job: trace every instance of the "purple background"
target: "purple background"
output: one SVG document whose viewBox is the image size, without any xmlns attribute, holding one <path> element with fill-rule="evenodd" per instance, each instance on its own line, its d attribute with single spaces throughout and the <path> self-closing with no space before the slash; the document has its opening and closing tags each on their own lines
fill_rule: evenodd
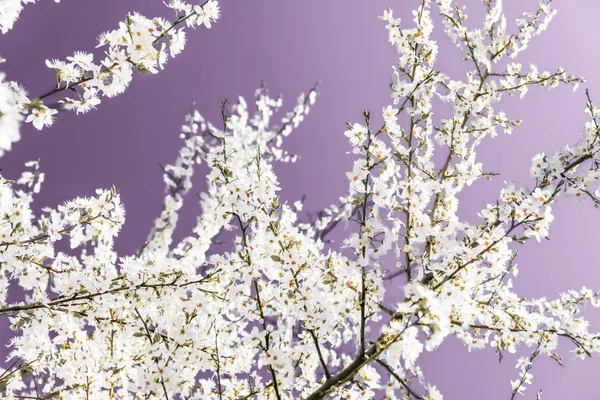
<svg viewBox="0 0 600 400">
<path fill-rule="evenodd" d="M 280 0 L 244 1 L 222 1 L 222 19 L 210 29 L 188 30 L 188 47 L 158 75 L 136 75 L 130 89 L 114 99 L 104 99 L 97 110 L 81 116 L 62 112 L 53 127 L 37 133 L 31 125 L 23 127 L 23 138 L 0 162 L 4 177 L 17 178 L 27 160 L 40 158 L 46 179 L 34 207 L 53 206 L 76 196 L 92 195 L 95 188 L 116 185 L 125 204 L 128 218 L 116 247 L 122 256 L 139 249 L 161 208 L 164 188 L 158 163 L 172 163 L 181 144 L 177 133 L 192 99 L 202 114 L 216 123 L 219 119 L 219 102 L 225 97 L 234 101 L 239 94 L 249 99 L 263 79 L 273 94 L 283 93 L 285 110 L 294 105 L 296 96 L 320 79 L 320 96 L 310 115 L 287 142 L 287 148 L 302 156 L 297 164 L 277 166 L 284 200 L 295 200 L 308 193 L 305 209 L 312 212 L 329 205 L 347 192 L 346 172 L 353 161 L 344 132 L 346 122 L 361 122 L 361 108 L 369 108 L 381 123 L 380 108 L 390 103 L 389 74 L 396 59 L 379 16 L 388 5 L 403 17 L 404 27 L 417 1 Z M 49 91 L 56 77 L 44 64 L 45 58 L 65 58 L 77 50 L 94 50 L 97 34 L 116 27 L 129 11 L 138 11 L 147 16 L 171 16 L 160 0 L 64 0 L 59 4 L 46 0 L 37 5 L 27 6 L 14 30 L 1 39 L 0 54 L 9 61 L 1 66 L 11 80 L 22 82 L 33 96 Z M 509 99 L 500 106 L 509 117 L 525 121 L 511 136 L 501 136 L 482 145 L 479 154 L 486 171 L 503 172 L 491 182 L 481 182 L 463 192 L 461 216 L 475 222 L 476 212 L 494 199 L 504 179 L 528 183 L 529 160 L 536 152 L 547 152 L 576 141 L 586 119 L 584 90 L 574 93 L 566 86 L 550 91 L 534 88 L 524 100 Z M 551 227 L 551 240 L 523 246 L 518 259 L 521 273 L 514 286 L 520 295 L 554 297 L 562 291 L 583 286 L 600 289 L 596 261 L 600 218 L 588 201 L 562 200 L 554 207 L 556 219 Z M 600 2 L 592 0 L 554 0 L 559 13 L 547 31 L 520 57 L 524 66 L 533 61 L 542 71 L 564 66 L 569 73 L 586 77 L 591 94 L 600 101 L 597 47 Z M 434 353 L 423 355 L 425 373 L 448 399 L 509 399 L 511 379 L 517 379 L 515 356 L 506 357 L 501 365 L 490 350 L 469 353 L 456 339 L 449 339 Z M 566 370 L 543 357 L 534 363 L 534 379 L 524 398 L 533 399 L 538 388 L 544 389 L 544 399 L 600 398 L 597 382 L 599 360 L 574 361 L 569 351 L 573 345 L 563 340 L 559 349 L 568 366 Z M 439 28 L 436 34 L 441 48 L 436 66 L 460 79 L 467 66 Z M 203 168 L 194 176 L 195 187 L 187 198 L 177 236 L 190 234 L 198 209 L 195 194 L 204 188 Z M 510 1 L 506 8 L 510 18 L 537 5 L 533 0 Z M 472 6 L 470 27 L 483 7 L 479 1 L 467 0 L 463 3 Z M 588 309 L 585 314 L 600 328 L 597 309 Z"/>
</svg>

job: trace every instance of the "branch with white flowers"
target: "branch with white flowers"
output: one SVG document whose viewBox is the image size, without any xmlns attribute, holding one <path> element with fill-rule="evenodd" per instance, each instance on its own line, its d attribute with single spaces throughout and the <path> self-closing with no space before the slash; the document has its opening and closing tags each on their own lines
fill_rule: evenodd
<svg viewBox="0 0 600 400">
<path fill-rule="evenodd" d="M 400 56 L 392 74 L 390 105 L 378 116 L 365 109 L 362 123 L 348 123 L 345 133 L 356 159 L 347 175 L 349 191 L 339 201 L 305 222 L 297 213 L 304 207 L 304 197 L 291 207 L 280 202 L 275 162 L 293 162 L 298 158 L 283 148 L 284 140 L 307 116 L 317 96 L 316 86 L 301 96 L 276 126 L 271 125 L 282 105 L 281 97 L 271 98 L 263 84 L 255 93 L 253 113 L 241 96 L 235 103 L 221 102 L 221 123 L 213 126 L 192 107 L 180 132 L 184 143 L 174 164 L 162 167 L 166 187 L 163 207 L 144 246 L 133 255 L 119 258 L 112 246 L 125 218 L 116 189 L 98 191 L 95 197 L 75 199 L 34 219 L 31 204 L 44 177 L 35 161 L 17 182 L 0 179 L 0 315 L 10 318 L 12 330 L 10 364 L 0 372 L 0 393 L 8 398 L 123 399 L 285 399 L 368 398 L 441 400 L 442 395 L 420 369 L 420 354 L 434 350 L 451 335 L 462 341 L 469 350 L 491 347 L 500 358 L 523 347 L 533 348 L 530 356 L 518 359 L 519 378 L 507 386 L 507 397 L 522 394 L 531 381 L 533 361 L 545 355 L 562 366 L 558 341 L 570 341 L 575 357 L 586 358 L 600 352 L 600 333 L 594 333 L 580 313 L 587 303 L 600 308 L 600 292 L 586 288 L 564 292 L 556 299 L 525 299 L 513 290 L 519 247 L 548 237 L 554 203 L 564 194 L 600 205 L 600 112 L 586 91 L 588 120 L 581 140 L 550 155 L 540 153 L 533 158 L 530 173 L 536 184 L 529 188 L 510 183 L 479 215 L 478 225 L 458 218 L 458 193 L 480 178 L 490 179 L 499 173 L 485 171 L 476 156 L 477 146 L 501 132 L 511 134 L 521 123 L 497 109 L 504 95 L 524 95 L 534 87 L 552 88 L 564 83 L 576 87 L 584 80 L 567 74 L 562 68 L 540 73 L 533 64 L 526 73 L 517 59 L 500 69 L 494 65 L 505 57 L 517 58 L 533 37 L 540 35 L 556 12 L 547 1 L 517 20 L 517 33 L 508 34 L 501 0 L 484 0 L 483 29 L 467 29 L 465 8 L 450 0 L 422 0 L 413 13 L 413 27 L 403 27 L 390 9 L 383 14 L 389 39 Z M 59 71 L 57 88 L 37 100 L 41 108 L 45 98 L 64 91 L 78 94 L 62 103 L 82 113 L 100 92 L 108 96 L 120 92 L 132 71 L 155 72 L 164 65 L 167 37 L 172 55 L 185 40 L 179 25 L 207 24 L 219 17 L 216 1 L 193 7 L 180 0 L 166 4 L 178 14 L 174 22 L 132 15 L 115 31 L 104 34 L 102 42 L 109 46 L 109 57 L 98 67 L 89 54 L 77 54 L 66 62 L 49 62 Z M 174 244 L 173 237 L 184 196 L 190 191 L 194 166 L 202 161 L 209 168 L 206 191 L 200 195 L 200 211 L 193 234 Z M 432 40 L 434 6 L 450 36 L 471 68 L 462 80 L 454 80 L 435 66 L 438 44 Z M 19 93 L 16 83 L 0 83 L 0 124 L 18 124 L 30 99 L 2 101 L 2 93 Z M 391 307 L 386 292 L 391 278 L 402 300 Z M 20 286 L 22 299 L 9 303 L 4 288 Z M 453 106 L 448 114 L 434 113 L 435 98 Z M 342 245 L 324 239 L 344 226 Z M 57 251 L 58 240 L 69 235 L 71 252 Z M 212 246 L 220 234 L 231 239 L 228 246 Z M 393 250 L 393 265 L 387 265 L 387 254 Z"/>
<path fill-rule="evenodd" d="M 186 34 L 183 25 L 194 28 L 203 25 L 208 28 L 219 18 L 219 6 L 217 0 L 207 0 L 201 5 L 194 5 L 178 0 L 173 0 L 165 5 L 176 13 L 176 18 L 172 21 L 157 17 L 150 19 L 137 13 L 129 14 L 117 29 L 103 33 L 98 39 L 98 48 L 106 48 L 104 58 L 99 62 L 94 62 L 94 54 L 85 52 L 76 52 L 65 61 L 59 60 L 46 60 L 46 65 L 56 71 L 56 88 L 32 99 L 23 87 L 15 82 L 3 82 L 4 75 L 0 73 L 0 128 L 0 155 L 11 149 L 12 144 L 20 139 L 19 124 L 25 115 L 25 122 L 31 122 L 37 130 L 51 126 L 59 110 L 71 110 L 77 113 L 85 113 L 95 108 L 101 101 L 101 97 L 113 97 L 124 92 L 132 80 L 134 71 L 138 71 L 144 74 L 155 74 L 162 70 L 169 57 L 174 57 L 182 51 L 186 43 Z M 45 105 L 45 101 L 63 92 L 67 92 L 68 96 L 63 98 L 55 105 Z"/>
</svg>

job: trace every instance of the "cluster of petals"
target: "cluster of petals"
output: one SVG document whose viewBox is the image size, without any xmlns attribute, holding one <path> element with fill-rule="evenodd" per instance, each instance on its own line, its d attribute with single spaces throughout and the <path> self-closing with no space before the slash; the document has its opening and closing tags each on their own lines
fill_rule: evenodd
<svg viewBox="0 0 600 400">
<path fill-rule="evenodd" d="M 194 5 L 178 0 L 165 4 L 168 8 L 174 11 L 176 17 L 173 21 L 163 18 L 148 18 L 138 13 L 131 13 L 120 23 L 118 28 L 99 35 L 97 48 L 102 48 L 104 54 L 97 62 L 93 53 L 78 51 L 64 60 L 46 60 L 46 66 L 56 71 L 56 87 L 51 91 L 39 97 L 32 98 L 22 86 L 14 82 L 3 82 L 4 74 L 0 83 L 0 100 L 2 107 L 17 111 L 27 118 L 15 117 L 12 111 L 5 113 L 0 111 L 0 124 L 7 129 L 0 130 L 0 152 L 4 153 L 11 149 L 12 144 L 20 139 L 19 121 L 24 120 L 39 130 L 52 125 L 59 110 L 71 110 L 77 113 L 85 113 L 96 108 L 101 102 L 102 97 L 113 97 L 124 92 L 129 85 L 136 71 L 145 74 L 154 74 L 163 69 L 168 59 L 177 56 L 184 48 L 187 41 L 185 27 L 204 26 L 208 28 L 220 17 L 220 9 L 217 0 L 208 0 L 202 4 Z M 0 29 L 8 31 L 24 4 L 36 0 L 1 0 L 0 5 Z M 46 106 L 43 100 L 67 90 L 71 95 L 58 101 L 58 106 Z"/>
<path fill-rule="evenodd" d="M 8 398 L 44 398 L 58 392 L 63 399 L 172 399 L 283 399 L 364 398 L 441 400 L 443 395 L 420 367 L 422 352 L 434 351 L 451 335 L 464 343 L 467 351 L 489 348 L 501 356 L 528 347 L 530 355 L 517 359 L 518 377 L 509 383 L 514 396 L 525 393 L 532 381 L 534 360 L 545 355 L 562 366 L 559 344 L 566 341 L 575 357 L 584 358 L 600 352 L 600 342 L 581 313 L 587 304 L 600 308 L 600 292 L 585 288 L 560 293 L 556 298 L 525 299 L 512 288 L 520 270 L 515 262 L 519 246 L 549 237 L 553 204 L 563 195 L 600 204 L 600 110 L 589 97 L 585 109 L 589 117 L 580 141 L 549 154 L 534 155 L 529 171 L 534 183 L 529 187 L 509 182 L 480 213 L 477 225 L 460 219 L 458 194 L 479 179 L 492 179 L 476 156 L 477 146 L 501 133 L 512 134 L 521 123 L 497 108 L 505 96 L 525 96 L 529 90 L 567 84 L 575 88 L 583 81 L 558 68 L 554 72 L 524 71 L 517 58 L 533 38 L 542 33 L 557 12 L 544 0 L 535 11 L 516 19 L 516 33 L 508 33 L 501 0 L 486 0 L 483 30 L 466 27 L 467 11 L 451 0 L 422 0 L 408 27 L 388 9 L 383 15 L 390 43 L 399 54 L 392 75 L 390 103 L 377 116 L 365 109 L 359 122 L 347 123 L 345 132 L 354 161 L 346 175 L 349 190 L 335 203 L 313 216 L 302 214 L 303 200 L 281 205 L 275 162 L 292 162 L 297 158 L 282 147 L 283 140 L 305 119 L 317 97 L 316 87 L 299 97 L 293 109 L 272 125 L 283 102 L 261 87 L 255 92 L 254 111 L 244 99 L 221 104 L 222 120 L 212 124 L 193 108 L 180 132 L 183 145 L 174 164 L 163 167 L 166 190 L 163 207 L 143 247 L 133 255 L 119 257 L 112 247 L 126 215 L 116 190 L 99 190 L 94 197 L 75 199 L 35 217 L 30 204 L 44 177 L 35 161 L 17 182 L 0 179 L 0 289 L 18 284 L 24 292 L 22 300 L 0 298 L 0 314 L 9 316 L 15 335 L 10 342 L 12 366 L 0 373 L 0 392 Z M 168 53 L 175 56 L 185 39 L 165 21 L 132 14 L 117 30 L 103 35 L 100 43 L 109 47 L 109 57 L 98 67 L 90 54 L 77 53 L 66 62 L 51 61 L 64 88 L 74 84 L 82 73 L 89 77 L 79 99 L 65 99 L 65 107 L 92 107 L 99 94 L 115 95 L 134 68 L 151 74 L 162 68 L 167 56 L 167 46 L 155 47 L 161 35 L 172 35 Z M 446 32 L 471 66 L 463 80 L 454 80 L 435 66 L 439 46 L 433 39 L 433 13 L 440 13 Z M 176 243 L 173 235 L 185 194 L 191 190 L 194 165 L 202 163 L 209 169 L 193 234 Z M 180 0 L 166 2 L 187 25 L 210 25 L 220 14 L 215 1 L 193 6 Z M 0 112 L 19 118 L 14 110 L 24 100 L 16 96 L 0 105 Z M 326 238 L 342 221 L 348 227 L 337 247 Z M 68 235 L 71 252 L 59 250 L 57 243 Z M 445 113 L 434 111 L 437 100 L 447 104 Z M 16 90 L 14 85 L 0 82 L 0 90 Z"/>
</svg>

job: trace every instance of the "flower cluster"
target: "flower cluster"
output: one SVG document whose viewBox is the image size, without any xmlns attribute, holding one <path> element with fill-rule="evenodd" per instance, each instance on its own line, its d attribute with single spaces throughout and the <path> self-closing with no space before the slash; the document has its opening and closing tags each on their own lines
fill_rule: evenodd
<svg viewBox="0 0 600 400">
<path fill-rule="evenodd" d="M 52 125 L 58 110 L 43 103 L 45 99 L 68 90 L 71 95 L 59 101 L 60 109 L 84 113 L 96 108 L 101 101 L 101 96 L 112 97 L 122 93 L 129 86 L 135 71 L 147 74 L 154 74 L 163 69 L 169 57 L 174 57 L 184 49 L 186 42 L 185 26 L 192 27 L 203 25 L 210 29 L 211 23 L 219 19 L 220 11 L 217 0 L 208 0 L 201 5 L 194 5 L 178 0 L 173 0 L 166 6 L 175 11 L 176 17 L 174 21 L 158 17 L 150 19 L 137 13 L 130 14 L 116 29 L 102 34 L 98 39 L 98 48 L 105 48 L 103 59 L 95 63 L 93 53 L 77 51 L 65 60 L 46 60 L 46 66 L 56 71 L 56 88 L 36 98 L 31 98 L 23 87 L 13 82 L 3 83 L 0 79 L 0 100 L 2 108 L 9 108 L 6 113 L 0 110 L 0 125 L 7 128 L 0 131 L 0 151 L 9 151 L 12 144 L 20 139 L 19 126 L 20 117 L 15 117 L 14 109 L 26 116 L 25 122 L 31 122 L 37 130 Z M 5 12 L 0 2 L 0 27 L 9 26 L 8 22 L 2 25 L 3 12 L 13 14 L 10 10 L 20 10 L 21 2 L 8 0 L 9 4 Z"/>
<path fill-rule="evenodd" d="M 130 14 L 125 20 L 119 24 L 119 28 L 102 34 L 98 39 L 98 47 L 107 47 L 106 56 L 98 63 L 94 63 L 93 53 L 75 52 L 73 57 L 68 57 L 67 61 L 53 60 L 46 60 L 47 67 L 57 70 L 57 89 L 78 89 L 77 98 L 69 97 L 62 101 L 66 109 L 82 113 L 89 111 L 101 102 L 99 96 L 113 97 L 123 92 L 129 84 L 134 70 L 154 74 L 163 68 L 169 56 L 174 57 L 182 51 L 186 42 L 185 29 L 178 26 L 184 22 L 190 27 L 203 24 L 208 27 L 219 17 L 218 3 L 214 0 L 210 0 L 201 6 L 194 6 L 180 2 L 174 2 L 166 5 L 177 12 L 177 20 L 171 21 L 161 18 L 147 18 L 137 13 Z"/>
<path fill-rule="evenodd" d="M 391 103 L 381 110 L 381 123 L 366 109 L 360 122 L 347 124 L 346 134 L 355 159 L 348 177 L 348 190 L 338 203 L 322 210 L 313 221 L 304 221 L 301 199 L 292 206 L 280 203 L 274 163 L 295 161 L 281 143 L 309 112 L 317 96 L 316 87 L 299 97 L 293 110 L 285 114 L 276 127 L 271 122 L 283 103 L 261 87 L 255 92 L 254 113 L 242 97 L 235 104 L 221 103 L 222 122 L 214 126 L 193 108 L 180 131 L 184 144 L 174 164 L 163 167 L 166 192 L 163 208 L 144 246 L 133 255 L 118 257 L 112 246 L 125 217 L 116 189 L 98 191 L 94 197 L 75 199 L 34 219 L 31 203 L 44 177 L 35 161 L 17 182 L 0 179 L 0 315 L 9 316 L 15 335 L 11 341 L 10 366 L 0 372 L 0 392 L 5 398 L 122 399 L 366 399 L 441 400 L 442 394 L 420 368 L 421 353 L 435 350 L 449 335 L 460 339 L 469 351 L 488 347 L 501 356 L 527 346 L 534 351 L 518 360 L 519 377 L 511 382 L 513 399 L 532 382 L 533 360 L 544 355 L 563 365 L 557 350 L 561 339 L 572 343 L 574 356 L 584 358 L 600 352 L 600 335 L 591 331 L 580 310 L 587 304 L 600 308 L 600 292 L 584 288 L 561 293 L 555 300 L 522 298 L 513 289 L 518 245 L 547 237 L 553 219 L 552 206 L 561 195 L 588 199 L 600 205 L 600 111 L 588 96 L 586 111 L 590 117 L 579 143 L 557 150 L 553 155 L 537 154 L 531 162 L 532 188 L 508 183 L 480 213 L 478 225 L 458 218 L 458 193 L 478 179 L 491 177 L 476 158 L 477 147 L 486 139 L 496 138 L 498 128 L 508 134 L 521 123 L 497 109 L 504 95 L 525 95 L 531 87 L 554 87 L 562 83 L 576 87 L 583 79 L 567 75 L 563 69 L 540 73 L 534 65 L 527 74 L 516 60 L 495 68 L 503 57 L 516 59 L 531 39 L 543 31 L 555 12 L 544 0 L 536 11 L 517 20 L 517 33 L 508 35 L 501 1 L 485 0 L 484 29 L 467 29 L 465 9 L 451 0 L 422 0 L 406 29 L 389 9 L 383 15 L 390 41 L 400 56 L 392 74 Z M 111 57 L 98 68 L 89 54 L 77 53 L 67 63 L 50 62 L 59 72 L 59 89 L 77 85 L 83 97 L 64 104 L 81 112 L 85 99 L 92 108 L 99 92 L 109 96 L 132 69 L 155 73 L 165 62 L 167 46 L 155 47 L 162 37 L 171 36 L 169 54 L 177 53 L 184 37 L 164 21 L 133 14 L 115 31 L 102 36 Z M 432 39 L 434 6 L 441 15 L 447 33 L 472 67 L 463 81 L 454 80 L 436 67 L 437 43 Z M 202 162 L 208 167 L 207 190 L 200 195 L 200 212 L 192 235 L 175 244 L 173 234 L 185 194 L 190 190 L 194 165 Z M 209 25 L 219 14 L 214 1 L 197 6 L 174 0 L 166 4 L 180 15 L 175 23 Z M 0 112 L 18 122 L 21 99 L 16 85 L 0 81 L 0 91 L 12 91 L 8 102 L 0 102 Z M 339 249 L 324 238 L 344 222 L 350 226 Z M 17 284 L 24 292 L 21 301 L 7 300 L 5 288 Z M 386 290 L 388 281 L 401 290 L 402 299 L 392 305 Z M 448 104 L 449 114 L 434 118 L 435 99 Z M 71 252 L 58 251 L 57 242 L 68 235 Z M 229 246 L 215 246 L 218 237 L 232 239 Z"/>
</svg>

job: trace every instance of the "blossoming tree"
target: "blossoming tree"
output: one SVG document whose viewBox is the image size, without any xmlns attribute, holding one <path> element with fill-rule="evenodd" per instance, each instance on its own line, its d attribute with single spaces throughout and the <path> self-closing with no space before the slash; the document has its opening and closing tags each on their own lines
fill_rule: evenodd
<svg viewBox="0 0 600 400">
<path fill-rule="evenodd" d="M 10 319 L 14 333 L 8 365 L 0 371 L 0 393 L 10 399 L 328 399 L 442 399 L 442 395 L 418 366 L 421 352 L 435 350 L 449 335 L 461 339 L 469 349 L 490 347 L 500 354 L 530 347 L 530 357 L 519 358 L 518 373 L 511 383 L 513 399 L 531 383 L 531 368 L 536 357 L 547 356 L 561 364 L 556 348 L 564 340 L 581 359 L 599 351 L 598 334 L 591 332 L 579 311 L 586 302 L 600 307 L 600 292 L 584 288 L 563 293 L 554 300 L 521 298 L 512 288 L 518 245 L 547 237 L 554 202 L 563 195 L 589 198 L 596 206 L 599 202 L 599 111 L 588 96 L 586 111 L 590 117 L 581 140 L 550 155 L 536 154 L 531 163 L 532 188 L 509 185 L 480 213 L 481 221 L 474 226 L 458 218 L 458 193 L 478 179 L 489 177 L 475 157 L 478 144 L 520 124 L 496 109 L 503 96 L 525 95 L 530 88 L 569 84 L 575 89 L 582 79 L 567 75 L 563 69 L 541 73 L 533 64 L 527 71 L 516 60 L 532 38 L 542 32 L 555 14 L 548 1 L 518 19 L 516 32 L 508 33 L 501 0 L 482 0 L 486 11 L 482 29 L 467 29 L 465 10 L 450 0 L 420 0 L 407 27 L 387 9 L 382 17 L 399 59 L 393 73 L 391 104 L 383 109 L 380 123 L 365 109 L 363 122 L 349 124 L 346 133 L 355 155 L 347 193 L 309 224 L 297 217 L 303 203 L 280 204 L 274 162 L 293 162 L 295 158 L 281 147 L 284 139 L 300 124 L 316 100 L 317 87 L 300 96 L 294 108 L 276 125 L 271 121 L 283 103 L 261 87 L 256 92 L 252 111 L 245 99 L 221 104 L 222 121 L 213 125 L 192 109 L 180 133 L 184 144 L 175 163 L 164 168 L 166 191 L 163 208 L 144 246 L 135 255 L 119 257 L 112 248 L 125 214 L 116 189 L 98 190 L 92 198 L 77 198 L 34 218 L 31 203 L 45 176 L 34 161 L 17 181 L 0 179 L 0 288 L 0 314 Z M 88 53 L 77 53 L 66 61 L 47 61 L 57 72 L 57 89 L 31 100 L 16 82 L 0 83 L 0 146 L 5 152 L 19 139 L 18 126 L 24 115 L 39 128 L 49 125 L 58 110 L 88 111 L 100 102 L 100 95 L 110 97 L 124 91 L 134 72 L 157 73 L 168 56 L 180 52 L 186 40 L 180 24 L 209 26 L 220 14 L 215 0 L 199 5 L 173 0 L 166 5 L 176 12 L 175 21 L 131 15 L 117 29 L 100 36 L 100 46 L 107 46 L 107 57 L 98 65 Z M 208 165 L 208 190 L 200 196 L 201 211 L 192 235 L 175 244 L 173 234 L 184 195 L 190 190 L 193 167 L 200 162 Z M 441 14 L 446 32 L 472 67 L 463 81 L 456 81 L 435 67 L 438 46 L 432 39 L 432 12 Z M 5 1 L 8 12 L 0 10 L 0 29 L 9 30 L 25 1 Z M 331 248 L 325 237 L 345 220 L 351 227 L 341 249 Z M 385 285 L 391 279 L 405 294 L 400 304 L 389 304 Z M 25 292 L 24 301 L 9 302 L 6 290 L 15 285 Z M 217 234 L 231 230 L 231 246 L 213 248 Z M 433 119 L 435 100 L 450 105 L 451 114 Z M 43 101 L 64 91 L 70 95 L 51 107 Z M 59 251 L 55 245 L 67 236 L 72 251 Z M 389 257 L 395 257 L 395 274 L 384 275 Z M 499 59 L 511 58 L 504 68 L 495 67 Z M 436 152 L 443 155 L 442 163 L 434 162 Z"/>
</svg>

